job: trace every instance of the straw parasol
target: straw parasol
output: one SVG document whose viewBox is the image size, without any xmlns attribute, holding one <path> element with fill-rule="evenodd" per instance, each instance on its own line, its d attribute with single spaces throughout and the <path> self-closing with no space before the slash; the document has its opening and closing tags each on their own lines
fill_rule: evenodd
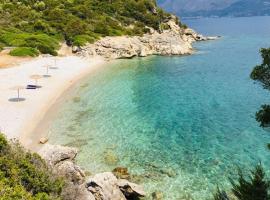
<svg viewBox="0 0 270 200">
<path fill-rule="evenodd" d="M 9 100 L 11 101 L 15 101 L 13 100 L 17 101 L 21 101 L 26 100 L 24 98 L 20 98 L 20 90 L 25 89 L 25 87 L 20 85 L 18 85 L 13 87 L 12 86 L 11 90 L 17 90 L 17 98 L 13 98 Z"/>
<path fill-rule="evenodd" d="M 52 76 L 50 75 L 49 74 L 49 68 L 52 66 L 48 64 L 44 66 L 42 66 L 46 68 L 46 74 L 42 76 L 47 78 L 50 77 Z"/>
<path fill-rule="evenodd" d="M 35 74 L 33 75 L 31 75 L 30 78 L 35 80 L 35 84 L 38 89 L 38 84 L 37 84 L 39 79 L 43 78 L 42 77 L 41 75 Z"/>
<path fill-rule="evenodd" d="M 54 66 L 51 65 L 49 68 L 52 69 L 58 69 L 57 64 L 57 58 L 55 56 L 54 61 Z"/>
</svg>

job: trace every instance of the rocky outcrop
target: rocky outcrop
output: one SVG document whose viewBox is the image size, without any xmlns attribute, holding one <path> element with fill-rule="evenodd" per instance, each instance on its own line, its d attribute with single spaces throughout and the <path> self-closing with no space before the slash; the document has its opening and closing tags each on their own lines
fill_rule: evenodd
<svg viewBox="0 0 270 200">
<path fill-rule="evenodd" d="M 126 199 L 124 195 L 119 188 L 117 184 L 117 178 L 110 172 L 107 172 L 103 173 L 97 174 L 89 179 L 86 184 L 87 184 L 87 189 L 94 195 L 96 200 L 110 199 L 111 200 L 124 200 Z"/>
<path fill-rule="evenodd" d="M 110 37 L 106 37 L 101 39 L 93 44 L 89 44 L 83 47 L 74 47 L 73 51 L 80 55 L 85 56 L 91 56 L 98 55 L 104 57 L 108 59 L 131 58 L 136 56 L 143 57 L 150 55 L 181 55 L 190 54 L 193 52 L 192 43 L 195 41 L 203 41 L 211 39 L 214 39 L 214 37 L 205 37 L 197 33 L 193 30 L 188 28 L 182 28 L 176 23 L 176 19 L 172 17 L 173 18 L 166 23 L 168 29 L 160 32 L 151 29 L 150 33 L 142 36 L 136 36 L 132 37 L 126 36 Z"/>
<path fill-rule="evenodd" d="M 75 164 L 74 160 L 78 152 L 76 148 L 66 147 L 55 145 L 46 144 L 40 149 L 39 153 L 51 168 L 53 173 L 58 176 L 63 177 L 66 181 L 66 185 L 62 194 L 65 200 L 116 200 L 137 199 L 141 197 L 146 196 L 142 187 L 134 183 L 132 183 L 124 179 L 119 179 L 111 172 L 106 172 L 94 175 L 90 177 L 86 180 L 85 173 L 80 167 Z M 120 174 L 123 176 L 128 175 L 128 171 L 126 168 L 122 168 L 118 167 L 113 171 Z"/>
<path fill-rule="evenodd" d="M 117 184 L 120 189 L 123 193 L 128 199 L 135 199 L 139 197 L 144 197 L 146 195 L 144 191 L 142 186 L 132 183 L 124 179 L 119 179 L 117 182 Z"/>
</svg>

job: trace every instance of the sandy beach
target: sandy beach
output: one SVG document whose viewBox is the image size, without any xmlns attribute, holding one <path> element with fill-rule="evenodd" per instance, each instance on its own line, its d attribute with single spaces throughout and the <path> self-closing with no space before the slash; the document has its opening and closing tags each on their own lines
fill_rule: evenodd
<svg viewBox="0 0 270 200">
<path fill-rule="evenodd" d="M 31 142 L 31 138 L 25 137 L 32 132 L 44 117 L 47 112 L 60 96 L 78 80 L 84 77 L 99 66 L 106 63 L 101 57 L 97 57 L 86 59 L 74 56 L 68 56 L 66 57 L 42 57 L 28 61 L 10 68 L 4 68 L 0 69 L 0 127 L 0 131 L 7 135 L 8 138 L 17 138 L 26 145 Z M 29 77 L 34 74 L 43 76 L 37 81 L 41 88 L 34 90 L 30 90 L 24 89 L 20 90 L 20 97 L 26 99 L 18 103 L 10 100 L 17 97 L 17 91 L 10 89 L 16 86 L 21 86 L 25 87 L 29 84 L 35 84 L 35 81 Z M 49 72 L 50 77 L 42 77 L 46 74 L 46 65 L 50 65 Z"/>
</svg>

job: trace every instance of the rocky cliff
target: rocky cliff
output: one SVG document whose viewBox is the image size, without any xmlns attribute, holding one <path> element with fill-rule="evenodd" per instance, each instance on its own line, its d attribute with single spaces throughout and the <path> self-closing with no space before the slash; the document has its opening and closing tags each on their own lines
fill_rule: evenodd
<svg viewBox="0 0 270 200">
<path fill-rule="evenodd" d="M 131 58 L 136 56 L 143 57 L 150 55 L 184 55 L 193 53 L 192 43 L 195 41 L 203 41 L 212 39 L 216 39 L 213 37 L 205 37 L 197 33 L 193 30 L 189 28 L 184 27 L 180 27 L 177 22 L 177 18 L 173 16 L 163 25 L 164 28 L 158 32 L 151 28 L 149 33 L 142 36 L 135 36 L 131 37 L 129 36 L 107 37 L 101 39 L 93 44 L 88 44 L 83 47 L 74 47 L 72 51 L 85 57 L 98 55 L 104 57 L 108 59 Z"/>
</svg>

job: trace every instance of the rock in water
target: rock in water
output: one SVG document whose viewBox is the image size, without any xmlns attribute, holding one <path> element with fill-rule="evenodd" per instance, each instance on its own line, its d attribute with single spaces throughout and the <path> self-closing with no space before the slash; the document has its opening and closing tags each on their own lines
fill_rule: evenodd
<svg viewBox="0 0 270 200">
<path fill-rule="evenodd" d="M 48 142 L 48 138 L 43 137 L 43 139 L 42 137 L 39 141 L 40 144 L 44 144 Z"/>
<path fill-rule="evenodd" d="M 144 197 L 146 195 L 143 189 L 143 187 L 134 183 L 132 183 L 124 179 L 119 179 L 117 182 L 117 184 L 125 196 L 126 197 L 129 199 L 138 199 L 140 197 Z"/>
<path fill-rule="evenodd" d="M 119 188 L 117 184 L 117 178 L 110 172 L 105 172 L 103 173 L 97 174 L 89 179 L 86 184 L 87 187 L 90 192 L 95 196 L 96 200 L 126 200 L 125 196 L 123 194 Z"/>
<path fill-rule="evenodd" d="M 128 179 L 130 178 L 130 174 L 128 173 L 128 169 L 124 167 L 118 167 L 116 168 L 112 171 L 114 175 L 118 178 L 123 179 Z"/>
<path fill-rule="evenodd" d="M 163 199 L 163 195 L 162 192 L 158 191 L 154 192 L 152 194 L 152 199 L 155 200 L 162 200 Z"/>
</svg>

